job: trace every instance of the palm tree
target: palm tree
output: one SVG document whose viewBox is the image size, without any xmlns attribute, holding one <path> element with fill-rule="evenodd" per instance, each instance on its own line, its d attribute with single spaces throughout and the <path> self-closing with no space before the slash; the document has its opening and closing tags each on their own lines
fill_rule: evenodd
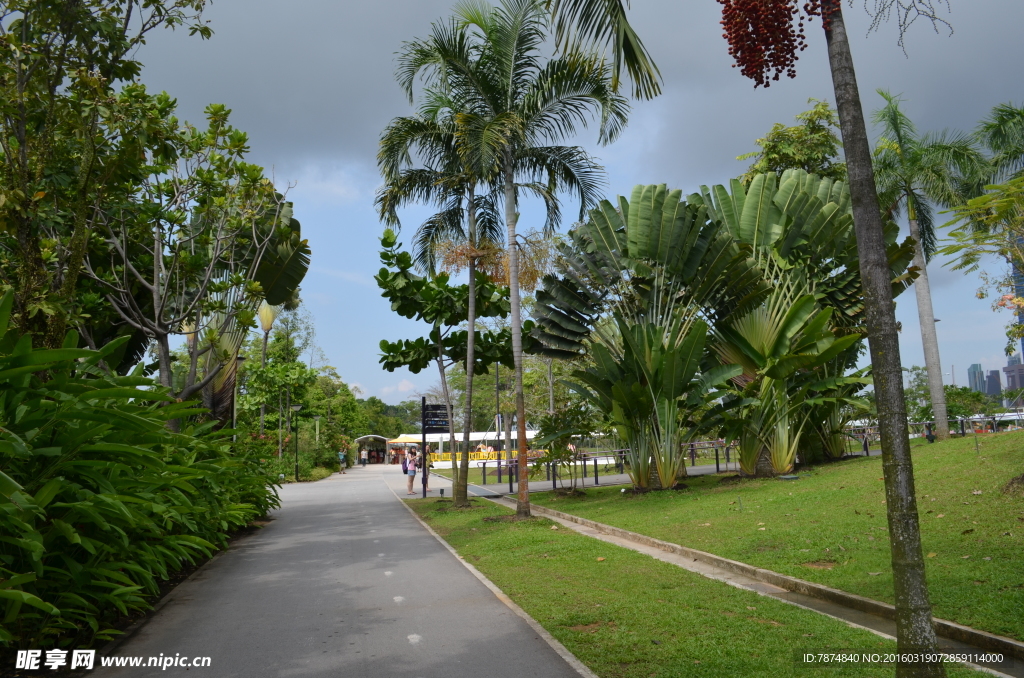
<svg viewBox="0 0 1024 678">
<path fill-rule="evenodd" d="M 976 137 L 992 154 L 992 161 L 997 170 L 995 180 L 1000 181 L 1019 175 L 1024 169 L 1024 108 L 1005 103 L 995 106 L 989 116 L 982 120 L 975 132 Z"/>
<path fill-rule="evenodd" d="M 417 231 L 414 254 L 417 265 L 427 273 L 437 272 L 437 246 L 445 241 L 466 242 L 469 274 L 468 284 L 466 384 L 462 458 L 458 467 L 453 462 L 453 499 L 455 506 L 468 506 L 468 477 L 476 330 L 476 284 L 478 249 L 482 242 L 497 243 L 502 235 L 492 195 L 476 195 L 481 182 L 481 172 L 467 164 L 456 133 L 459 107 L 457 102 L 436 91 L 428 91 L 418 116 L 395 118 L 388 126 L 382 136 L 378 160 L 386 184 L 378 193 L 376 203 L 383 222 L 393 226 L 401 226 L 396 210 L 412 201 L 438 204 L 439 211 L 427 219 Z M 421 168 L 409 168 L 414 152 L 425 165 Z M 451 399 L 445 398 L 450 421 L 452 416 Z M 443 45 L 446 32 L 442 27 L 438 41 Z M 454 431 L 451 448 L 454 457 Z M 412 43 L 418 51 L 421 44 Z"/>
<path fill-rule="evenodd" d="M 901 100 L 885 91 L 879 90 L 887 105 L 874 113 L 874 122 L 881 126 L 881 136 L 875 148 L 875 173 L 880 204 L 890 218 L 895 219 L 905 210 L 909 222 L 910 234 L 916 241 L 914 263 L 920 273 L 914 285 L 916 295 L 924 354 L 937 438 L 949 438 L 949 429 L 938 343 L 926 265 L 936 248 L 932 204 L 948 208 L 965 202 L 971 195 L 967 194 L 987 172 L 988 165 L 971 136 L 944 132 L 939 134 L 920 136 L 913 123 L 900 109 Z"/>
<path fill-rule="evenodd" d="M 452 26 L 435 25 L 431 40 L 407 44 L 398 74 L 407 92 L 411 92 L 416 78 L 422 74 L 428 83 L 461 103 L 456 132 L 471 166 L 487 172 L 501 188 L 507 237 L 509 282 L 511 294 L 511 330 L 514 361 L 518 434 L 519 468 L 527 469 L 525 404 L 522 384 L 523 342 L 519 280 L 518 199 L 522 189 L 540 194 L 549 205 L 557 194 L 567 192 L 580 196 L 580 219 L 597 200 L 602 169 L 580 148 L 550 145 L 573 134 L 595 114 L 600 120 L 600 142 L 613 141 L 625 124 L 628 107 L 626 100 L 614 91 L 608 66 L 595 55 L 569 50 L 558 58 L 545 60 L 541 52 L 550 25 L 539 0 L 504 0 L 499 8 L 467 3 L 459 6 Z M 524 474 L 519 485 L 517 516 L 529 516 L 528 482 Z M 551 231 L 557 225 L 549 208 L 545 229 Z"/>
</svg>

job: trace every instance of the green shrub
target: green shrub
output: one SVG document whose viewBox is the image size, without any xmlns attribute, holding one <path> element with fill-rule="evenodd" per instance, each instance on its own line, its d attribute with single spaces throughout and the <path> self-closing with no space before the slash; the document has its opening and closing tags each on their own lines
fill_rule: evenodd
<svg viewBox="0 0 1024 678">
<path fill-rule="evenodd" d="M 33 350 L 29 339 L 7 331 L 12 298 L 9 292 L 0 303 L 0 609 L 0 640 L 8 647 L 80 646 L 112 638 L 111 624 L 120 616 L 146 608 L 160 581 L 225 545 L 228 533 L 279 505 L 277 495 L 257 457 L 233 453 L 227 435 L 211 432 L 212 423 L 190 428 L 188 419 L 203 412 L 190 403 L 175 403 L 162 388 L 142 376 L 110 376 L 102 369 L 103 359 L 119 347 L 118 341 L 97 352 L 76 348 L 77 336 L 70 334 L 61 350 Z M 180 434 L 167 429 L 168 420 L 183 422 Z"/>
</svg>

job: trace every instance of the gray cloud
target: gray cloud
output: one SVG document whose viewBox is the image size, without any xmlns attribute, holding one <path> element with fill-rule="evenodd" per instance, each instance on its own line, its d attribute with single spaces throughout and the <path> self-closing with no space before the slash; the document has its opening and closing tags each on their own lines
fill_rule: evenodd
<svg viewBox="0 0 1024 678">
<path fill-rule="evenodd" d="M 181 31 L 155 35 L 140 52 L 147 84 L 178 97 L 182 117 L 197 121 L 205 104 L 218 101 L 234 109 L 234 124 L 250 133 L 254 161 L 273 168 L 277 182 L 299 181 L 293 198 L 314 247 L 314 269 L 306 283 L 307 298 L 320 326 L 321 342 L 342 374 L 361 383 L 369 396 L 407 377 L 421 389 L 436 378 L 432 375 L 386 375 L 370 360 L 381 337 L 415 336 L 412 324 L 398 321 L 368 285 L 377 267 L 375 238 L 380 229 L 372 212 L 372 194 L 377 182 L 374 159 L 378 134 L 391 118 L 411 111 L 393 78 L 394 55 L 403 41 L 427 34 L 431 22 L 447 16 L 454 0 L 387 0 L 369 3 L 299 0 L 284 4 L 267 0 L 217 0 L 206 13 L 216 34 L 206 43 Z M 742 172 L 745 164 L 734 160 L 775 122 L 790 122 L 811 97 L 833 100 L 820 23 L 808 26 L 809 47 L 798 62 L 798 77 L 758 91 L 732 67 L 719 26 L 720 6 L 715 1 L 634 0 L 633 22 L 655 57 L 665 77 L 665 95 L 652 102 L 635 102 L 631 124 L 616 144 L 598 148 L 591 133 L 578 137 L 606 164 L 611 193 L 627 193 L 635 183 L 666 183 L 692 191 L 700 184 L 720 183 Z M 879 105 L 876 87 L 905 95 L 907 111 L 922 130 L 969 129 L 998 102 L 1024 100 L 1017 71 L 1024 49 L 1018 35 L 1024 20 L 1024 3 L 1001 0 L 953 0 L 954 35 L 934 34 L 927 25 L 916 25 L 907 38 L 907 57 L 898 46 L 895 25 L 867 36 L 869 21 L 858 2 L 846 11 L 866 113 Z M 965 367 L 979 355 L 999 355 L 1002 320 L 973 296 L 978 281 L 940 267 L 931 266 L 939 316 L 955 321 L 959 309 L 969 309 L 974 339 L 956 333 L 943 357 Z M 911 293 L 900 299 L 899 312 L 908 325 L 903 336 L 907 364 L 921 361 L 910 323 L 917 314 Z"/>
</svg>

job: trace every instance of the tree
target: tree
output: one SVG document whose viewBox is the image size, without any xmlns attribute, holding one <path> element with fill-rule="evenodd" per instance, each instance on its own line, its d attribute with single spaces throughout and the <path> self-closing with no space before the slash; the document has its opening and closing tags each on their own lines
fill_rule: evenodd
<svg viewBox="0 0 1024 678">
<path fill-rule="evenodd" d="M 914 486 L 896 320 L 888 264 L 886 259 L 883 222 L 876 189 L 870 146 L 840 0 L 821 0 L 805 4 L 805 17 L 820 15 L 824 28 L 847 165 L 861 271 L 865 295 L 866 322 L 882 445 L 887 513 L 892 549 L 898 647 L 900 651 L 933 652 L 937 643 L 931 619 Z M 792 25 L 800 9 L 796 0 L 772 3 L 770 13 L 759 14 L 762 3 L 751 0 L 719 0 L 724 4 L 723 19 L 731 52 L 744 74 L 767 87 L 770 72 L 776 80 L 783 72 L 795 77 L 795 61 L 803 40 L 802 26 L 797 32 Z M 913 18 L 921 15 L 938 22 L 931 0 L 922 0 L 898 11 L 901 33 Z M 942 662 L 897 665 L 897 676 L 945 676 Z M 876 3 L 875 26 L 888 15 L 896 0 L 880 0 Z"/>
<path fill-rule="evenodd" d="M 755 159 L 742 179 L 744 183 L 749 183 L 754 175 L 772 172 L 779 174 L 789 169 L 800 169 L 823 178 L 839 181 L 846 181 L 846 165 L 838 159 L 842 144 L 835 132 L 839 123 L 836 113 L 827 102 L 810 99 L 808 103 L 815 103 L 812 108 L 795 117 L 804 124 L 789 127 L 777 122 L 764 137 L 755 142 L 762 150 L 739 156 L 737 160 Z"/>
<path fill-rule="evenodd" d="M 413 340 L 381 341 L 381 362 L 388 372 L 404 366 L 415 374 L 435 362 L 439 371 L 443 398 L 449 420 L 451 449 L 455 449 L 453 408 L 447 382 L 447 368 L 460 362 L 467 371 L 470 358 L 483 373 L 491 363 L 501 361 L 510 362 L 509 345 L 510 333 L 474 332 L 474 341 L 470 344 L 467 331 L 455 329 L 468 319 L 468 308 L 475 308 L 481 317 L 506 316 L 508 312 L 507 288 L 498 288 L 481 273 L 475 272 L 475 285 L 451 286 L 446 272 L 424 278 L 411 273 L 412 257 L 401 250 L 394 232 L 387 228 L 382 239 L 381 261 L 385 265 L 375 278 L 394 311 L 405 317 L 426 321 L 434 327 L 428 336 Z M 463 455 L 465 464 L 457 479 L 460 483 L 455 488 L 456 504 L 468 506 L 468 448 Z M 476 298 L 471 306 L 467 299 L 471 288 Z M 468 353 L 470 345 L 476 348 L 472 356 Z M 466 414 L 466 426 L 472 422 Z M 463 437 L 468 441 L 468 431 Z"/>
<path fill-rule="evenodd" d="M 292 206 L 262 174 L 262 169 L 243 160 L 248 148 L 246 135 L 228 124 L 229 109 L 217 104 L 206 108 L 209 127 L 203 132 L 174 118 L 174 102 L 164 94 L 150 99 L 164 125 L 158 149 L 147 149 L 149 162 L 141 168 L 131 195 L 103 210 L 107 252 L 91 253 L 84 265 L 90 277 L 105 290 L 107 300 L 127 323 L 155 341 L 161 384 L 172 388 L 169 337 L 175 334 L 189 335 L 190 361 L 186 382 L 174 394 L 183 400 L 202 390 L 214 417 L 223 422 L 230 419 L 233 403 L 236 355 L 262 301 L 280 305 L 291 298 L 309 267 L 309 247 L 299 234 L 299 222 L 292 217 Z M 133 95 L 144 99 L 148 96 L 140 85 Z"/>
<path fill-rule="evenodd" d="M 890 218 L 897 218 L 901 212 L 906 211 L 911 235 L 916 240 L 914 262 L 918 275 L 914 284 L 937 438 L 941 440 L 950 437 L 937 335 L 926 265 L 936 248 L 932 203 L 946 208 L 962 204 L 971 196 L 966 194 L 988 171 L 988 165 L 970 136 L 958 133 L 947 133 L 919 136 L 912 122 L 900 109 L 901 99 L 879 90 L 887 105 L 874 113 L 874 122 L 881 127 L 881 136 L 875 148 L 875 173 L 881 205 Z"/>
<path fill-rule="evenodd" d="M 606 63 L 594 55 L 572 49 L 553 59 L 545 59 L 541 51 L 550 26 L 539 0 L 505 0 L 500 7 L 462 6 L 457 12 L 458 30 L 452 32 L 451 49 L 442 54 L 426 50 L 404 67 L 404 83 L 408 89 L 418 73 L 425 72 L 428 84 L 444 80 L 444 90 L 463 103 L 460 125 L 472 167 L 488 168 L 501 187 L 508 246 L 512 349 L 514 355 L 519 468 L 527 467 L 526 417 L 523 389 L 523 330 L 519 281 L 518 200 L 523 178 L 534 184 L 546 184 L 548 193 L 570 192 L 580 196 L 580 219 L 597 198 L 599 168 L 580 147 L 542 146 L 566 138 L 594 117 L 600 119 L 600 142 L 613 141 L 625 123 L 628 106 L 624 98 L 615 93 L 613 78 Z M 517 516 L 529 517 L 528 480 L 519 483 Z"/>
<path fill-rule="evenodd" d="M 0 220 L 4 225 L 2 245 L 18 262 L 2 270 L 4 286 L 16 291 L 14 321 L 20 329 L 32 335 L 37 344 L 60 347 L 68 325 L 84 324 L 88 295 L 82 295 L 79 281 L 95 229 L 105 220 L 107 201 L 117 201 L 132 190 L 136 174 L 148 161 L 144 150 L 160 143 L 161 127 L 131 93 L 140 87 L 131 83 L 118 93 L 116 85 L 136 80 L 142 65 L 132 57 L 148 35 L 158 28 L 188 27 L 190 32 L 208 38 L 212 31 L 201 18 L 205 0 L 85 0 L 77 2 L 54 2 L 50 0 L 5 0 L 1 1 L 0 56 Z"/>
<path fill-rule="evenodd" d="M 416 237 L 415 258 L 420 267 L 430 275 L 436 273 L 437 249 L 442 242 L 463 244 L 464 260 L 468 264 L 466 374 L 465 392 L 467 403 L 463 425 L 463 447 L 460 464 L 452 464 L 454 506 L 468 506 L 469 444 L 476 344 L 476 303 L 477 261 L 483 253 L 480 248 L 500 241 L 500 227 L 493 194 L 477 196 L 477 192 L 482 180 L 486 180 L 488 169 L 471 166 L 469 155 L 460 143 L 465 136 L 459 133 L 458 116 L 463 112 L 458 102 L 429 89 L 419 116 L 393 119 L 382 136 L 377 160 L 387 184 L 378 192 L 377 203 L 382 220 L 390 226 L 400 226 L 396 209 L 412 201 L 436 203 L 441 210 L 421 224 Z M 400 60 L 404 64 L 417 61 L 423 52 L 445 53 L 448 34 L 435 24 L 431 38 L 406 45 Z M 413 150 L 422 157 L 426 166 L 422 168 L 408 168 Z"/>
</svg>

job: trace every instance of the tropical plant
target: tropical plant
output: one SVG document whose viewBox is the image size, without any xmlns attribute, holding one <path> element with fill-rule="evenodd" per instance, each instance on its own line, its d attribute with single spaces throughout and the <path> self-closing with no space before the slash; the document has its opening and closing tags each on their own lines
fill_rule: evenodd
<svg viewBox="0 0 1024 678">
<path fill-rule="evenodd" d="M 841 181 L 846 180 L 846 165 L 838 159 L 842 144 L 835 131 L 839 125 L 836 113 L 827 102 L 811 99 L 807 102 L 815 104 L 812 108 L 795 116 L 803 124 L 789 127 L 777 122 L 764 138 L 755 141 L 761 150 L 739 156 L 737 160 L 755 159 L 741 179 L 747 184 L 757 174 L 772 172 L 780 175 L 788 169 L 800 169 L 823 178 Z"/>
<path fill-rule="evenodd" d="M 790 169 L 779 178 L 773 173 L 754 176 L 747 187 L 735 179 L 728 189 L 720 184 L 689 198 L 692 203 L 707 205 L 711 217 L 722 222 L 737 243 L 749 253 L 769 291 L 760 305 L 745 314 L 734 314 L 730 321 L 714 323 L 714 350 L 724 362 L 743 365 L 743 373 L 735 382 L 749 402 L 732 419 L 740 444 L 741 468 L 748 473 L 762 475 L 788 473 L 792 468 L 806 428 L 817 435 L 825 424 L 809 417 L 827 414 L 821 405 L 842 406 L 849 395 L 833 400 L 864 380 L 846 375 L 856 362 L 864 323 L 863 287 L 857 265 L 858 258 L 847 184 Z M 913 277 L 906 272 L 913 253 L 911 240 L 897 244 L 898 227 L 890 222 L 886 228 L 886 247 L 894 296 L 904 290 Z"/>
<path fill-rule="evenodd" d="M 936 428 L 936 437 L 941 440 L 950 437 L 936 328 L 926 264 L 937 248 L 932 206 L 952 207 L 966 202 L 974 188 L 981 184 L 990 171 L 988 164 L 971 136 L 959 133 L 919 135 L 913 123 L 900 109 L 901 99 L 879 89 L 886 105 L 874 113 L 874 122 L 879 125 L 881 134 L 875 148 L 875 174 L 880 203 L 890 219 L 895 219 L 905 210 L 911 235 L 916 241 L 914 262 L 918 275 L 914 284 L 923 346 Z"/>
<path fill-rule="evenodd" d="M 497 9 L 481 4 L 459 5 L 452 28 L 444 30 L 435 25 L 435 37 L 443 40 L 444 50 L 434 49 L 435 45 L 418 43 L 408 50 L 399 77 L 408 92 L 419 74 L 424 74 L 427 84 L 459 102 L 459 130 L 470 167 L 483 168 L 501 189 L 508 248 L 512 346 L 514 359 L 520 467 L 527 467 L 526 417 L 522 383 L 523 339 L 519 279 L 519 241 L 517 233 L 519 194 L 523 185 L 545 186 L 548 194 L 567 192 L 580 196 L 580 219 L 596 200 L 600 169 L 581 148 L 548 145 L 572 135 L 593 116 L 600 121 L 600 142 L 613 141 L 626 122 L 627 100 L 615 93 L 609 66 L 598 56 L 573 49 L 546 60 L 541 48 L 548 35 L 549 23 L 540 0 L 504 0 Z M 528 481 L 519 484 L 517 516 L 529 516 Z"/>
<path fill-rule="evenodd" d="M 991 160 L 996 169 L 995 178 L 1000 181 L 1018 177 L 1024 168 L 1024 107 L 1007 103 L 996 105 L 989 115 L 981 121 L 975 131 L 976 138 L 991 154 Z"/>
<path fill-rule="evenodd" d="M 0 464 L 0 603 L 5 607 L 0 637 L 4 643 L 33 647 L 84 645 L 105 641 L 117 634 L 112 625 L 120 616 L 147 609 L 161 582 L 186 565 L 207 557 L 226 544 L 227 534 L 279 504 L 259 461 L 232 453 L 229 439 L 209 432 L 210 424 L 173 434 L 164 423 L 200 412 L 192 402 L 176 402 L 167 389 L 140 375 L 110 376 L 100 364 L 119 347 L 113 344 L 98 351 L 74 348 L 79 339 L 73 331 L 66 336 L 63 349 L 33 350 L 30 335 L 19 335 L 9 327 L 14 296 L 9 291 L 0 302 Z"/>
<path fill-rule="evenodd" d="M 661 487 L 670 488 L 685 471 L 679 447 L 694 424 L 685 425 L 684 412 L 700 408 L 719 383 L 739 375 L 739 366 L 702 363 L 708 318 L 716 322 L 756 307 L 767 292 L 755 265 L 736 244 L 720 221 L 710 219 L 707 206 L 685 202 L 679 190 L 670 191 L 663 186 L 636 186 L 629 200 L 619 197 L 617 208 L 606 200 L 590 213 L 590 220 L 570 232 L 559 257 L 560 276 L 548 275 L 537 295 L 535 337 L 543 347 L 538 351 L 551 357 L 576 358 L 589 352 L 591 365 L 572 374 L 576 390 L 612 423 L 629 446 L 630 477 L 638 488 L 650 488 L 652 462 Z"/>
</svg>

